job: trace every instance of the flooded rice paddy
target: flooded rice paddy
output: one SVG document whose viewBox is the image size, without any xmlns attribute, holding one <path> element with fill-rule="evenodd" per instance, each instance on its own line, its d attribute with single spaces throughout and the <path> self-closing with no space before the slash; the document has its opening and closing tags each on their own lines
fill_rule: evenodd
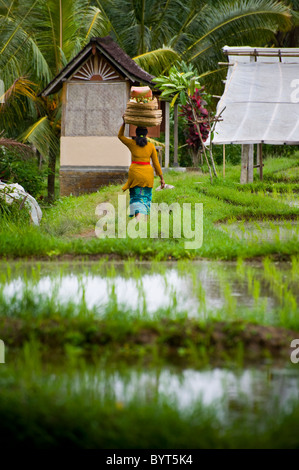
<svg viewBox="0 0 299 470">
<path fill-rule="evenodd" d="M 46 360 L 35 363 L 34 354 L 27 346 L 12 358 L 8 350 L 6 357 L 7 367 L 0 365 L 0 394 L 13 393 L 29 394 L 26 406 L 36 401 L 32 394 L 40 394 L 54 411 L 57 403 L 75 402 L 72 410 L 74 423 L 79 426 L 77 412 L 87 406 L 110 406 L 120 412 L 129 408 L 131 417 L 140 414 L 139 407 L 148 405 L 156 409 L 171 409 L 182 415 L 198 410 L 212 410 L 206 419 L 212 429 L 214 423 L 227 429 L 234 420 L 240 420 L 246 415 L 257 421 L 259 432 L 270 432 L 273 412 L 289 416 L 299 408 L 299 368 L 289 360 L 279 365 L 265 358 L 253 367 L 229 365 L 221 367 L 209 365 L 183 368 L 160 361 L 158 368 L 155 364 L 138 365 L 138 360 L 126 363 L 110 362 L 103 357 L 97 362 L 76 362 L 76 347 L 67 351 L 67 361 L 56 364 Z M 275 262 L 270 260 L 247 262 L 240 260 L 236 262 L 195 261 L 150 263 L 133 261 L 107 263 L 104 259 L 100 262 L 46 263 L 2 263 L 0 270 L 0 290 L 2 299 L 15 304 L 30 292 L 40 299 L 51 299 L 56 306 L 72 303 L 76 315 L 75 306 L 83 303 L 101 318 L 109 304 L 139 317 L 143 315 L 157 318 L 157 313 L 175 318 L 182 312 L 188 317 L 201 319 L 216 316 L 218 311 L 221 320 L 225 311 L 228 319 L 240 318 L 243 310 L 249 310 L 252 316 L 257 309 L 263 311 L 271 325 L 273 312 L 298 312 L 299 292 L 299 260 L 294 257 L 290 262 Z M 32 419 L 32 429 L 35 430 L 36 411 L 31 416 L 28 407 L 25 420 Z M 201 421 L 203 414 L 199 412 L 194 422 Z M 153 433 L 158 432 L 157 424 L 153 425 Z M 231 433 L 239 432 L 239 423 Z"/>
<path fill-rule="evenodd" d="M 257 405 L 264 407 L 268 412 L 275 406 L 290 412 L 292 404 L 299 399 L 299 370 L 294 367 L 284 369 L 272 368 L 257 369 L 249 368 L 242 370 L 231 370 L 223 368 L 216 368 L 209 370 L 202 370 L 188 369 L 182 370 L 165 368 L 150 370 L 141 370 L 133 367 L 126 370 L 111 371 L 111 370 L 86 371 L 60 380 L 61 387 L 71 381 L 73 392 L 80 392 L 87 390 L 92 391 L 101 401 L 108 395 L 117 403 L 124 406 L 134 399 L 147 402 L 155 399 L 164 399 L 173 404 L 178 409 L 187 409 L 199 402 L 205 406 L 217 406 L 221 414 L 227 409 L 238 404 L 253 408 Z M 59 380 L 59 375 L 53 374 L 51 380 Z"/>
<path fill-rule="evenodd" d="M 217 227 L 231 237 L 240 240 L 245 240 L 248 242 L 256 243 L 265 242 L 278 242 L 286 240 L 292 240 L 298 242 L 299 238 L 299 222 L 290 220 L 291 221 L 246 221 L 231 223 L 221 224 Z"/>
<path fill-rule="evenodd" d="M 298 263 L 294 258 L 293 262 L 249 262 L 221 262 L 205 261 L 178 263 L 107 263 L 39 264 L 2 264 L 0 271 L 0 288 L 6 299 L 17 299 L 22 297 L 26 291 L 30 291 L 44 299 L 51 298 L 58 304 L 77 303 L 85 303 L 88 309 L 95 309 L 99 316 L 112 299 L 118 307 L 135 312 L 146 311 L 149 316 L 160 310 L 170 309 L 174 312 L 185 312 L 188 317 L 201 317 L 224 308 L 237 309 L 241 307 L 250 308 L 260 307 L 266 312 L 270 312 L 288 302 L 297 305 L 299 301 L 299 274 Z"/>
</svg>

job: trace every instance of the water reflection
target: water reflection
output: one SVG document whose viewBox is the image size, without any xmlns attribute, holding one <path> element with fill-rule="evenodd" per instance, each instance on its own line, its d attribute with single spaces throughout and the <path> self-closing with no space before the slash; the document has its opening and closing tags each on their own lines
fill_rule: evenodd
<svg viewBox="0 0 299 470">
<path fill-rule="evenodd" d="M 50 268 L 47 264 L 27 267 L 9 266 L 9 272 L 4 264 L 0 270 L 0 284 L 6 299 L 21 298 L 28 289 L 45 298 L 52 298 L 58 304 L 70 302 L 79 303 L 84 300 L 89 309 L 95 308 L 100 314 L 112 299 L 122 308 L 136 312 L 147 311 L 150 315 L 162 309 L 180 312 L 186 312 L 190 317 L 215 312 L 223 307 L 235 309 L 241 306 L 250 308 L 261 307 L 267 312 L 282 304 L 292 295 L 292 302 L 299 302 L 298 281 L 294 266 L 290 263 L 274 263 L 270 270 L 258 263 L 239 266 L 238 263 L 229 262 L 223 263 L 208 261 L 185 263 L 184 268 L 178 263 L 160 263 L 158 267 L 148 263 L 135 264 L 131 272 L 125 263 L 113 265 L 113 269 L 107 265 L 87 264 L 61 266 L 57 265 Z M 278 285 L 284 287 L 288 294 L 278 289 Z"/>
<path fill-rule="evenodd" d="M 259 407 L 271 413 L 271 410 L 279 408 L 289 412 L 294 402 L 298 402 L 299 396 L 299 373 L 295 368 L 285 369 L 267 369 L 263 370 L 255 369 L 234 370 L 216 368 L 211 370 L 200 371 L 191 369 L 186 369 L 180 372 L 169 369 L 140 371 L 131 368 L 122 372 L 118 371 L 110 372 L 103 370 L 84 372 L 71 377 L 73 392 L 79 392 L 85 390 L 93 391 L 101 400 L 107 397 L 124 406 L 132 400 L 144 401 L 163 400 L 182 410 L 195 406 L 199 402 L 204 406 L 213 405 L 214 410 L 218 409 L 218 417 L 224 417 L 226 411 L 245 408 L 252 409 Z"/>
</svg>

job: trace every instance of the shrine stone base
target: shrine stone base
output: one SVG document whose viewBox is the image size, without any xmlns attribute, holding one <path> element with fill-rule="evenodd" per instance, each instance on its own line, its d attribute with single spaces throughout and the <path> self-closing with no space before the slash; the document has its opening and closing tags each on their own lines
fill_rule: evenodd
<svg viewBox="0 0 299 470">
<path fill-rule="evenodd" d="M 67 196 L 71 195 L 78 196 L 87 193 L 97 192 L 100 187 L 109 185 L 110 184 L 123 184 L 126 182 L 128 175 L 128 167 L 73 167 L 70 166 L 66 167 L 60 167 L 59 175 L 60 177 L 60 196 Z"/>
</svg>

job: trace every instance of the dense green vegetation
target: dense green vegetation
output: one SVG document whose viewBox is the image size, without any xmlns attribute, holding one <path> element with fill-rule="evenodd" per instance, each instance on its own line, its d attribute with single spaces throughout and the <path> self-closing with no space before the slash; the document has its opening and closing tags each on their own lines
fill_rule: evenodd
<svg viewBox="0 0 299 470">
<path fill-rule="evenodd" d="M 61 94 L 41 98 L 39 93 L 60 70 L 95 36 L 110 35 L 138 65 L 154 75 L 167 75 L 172 64 L 192 69 L 207 92 L 209 110 L 215 108 L 215 99 L 222 91 L 227 68 L 217 63 L 226 60 L 221 51 L 224 45 L 298 47 L 298 1 L 248 0 L 46 0 L 3 0 L 0 5 L 0 77 L 4 86 L 0 98 L 0 180 L 9 183 L 20 183 L 39 203 L 44 213 L 39 227 L 31 224 L 27 208 L 17 201 L 10 205 L 0 198 L 0 429 L 2 446 L 9 448 L 185 449 L 200 448 L 298 448 L 298 365 L 290 364 L 290 342 L 299 336 L 298 278 L 299 256 L 298 232 L 299 214 L 299 154 L 296 148 L 267 146 L 264 150 L 264 181 L 260 181 L 256 173 L 253 184 L 240 185 L 240 146 L 226 146 L 226 174 L 222 176 L 222 147 L 213 149 L 218 175 L 211 183 L 207 169 L 182 173 L 165 171 L 165 182 L 174 185 L 174 189 L 154 192 L 153 203 L 191 204 L 193 228 L 195 223 L 195 203 L 203 203 L 203 245 L 196 249 L 185 249 L 186 236 L 175 238 L 171 225 L 169 237 L 164 238 L 162 220 L 158 238 L 114 238 L 99 239 L 95 236 L 96 208 L 102 202 L 113 204 L 116 209 L 121 185 L 109 185 L 90 195 L 60 197 L 57 164 L 61 121 Z M 150 309 L 156 293 L 153 289 L 147 303 L 144 286 L 146 275 L 160 273 L 159 282 L 167 284 L 172 268 L 178 271 L 182 284 L 188 278 L 193 311 L 179 301 L 178 288 L 170 292 L 168 305 Z M 198 277 L 194 261 L 201 263 L 214 259 L 219 266 L 219 283 L 211 286 Z M 192 159 L 185 143 L 184 122 L 179 116 L 179 161 L 182 166 L 192 166 Z M 124 279 L 132 284 L 127 289 L 138 301 L 135 307 L 117 298 L 117 283 Z M 70 284 L 78 279 L 78 291 L 66 302 L 57 293 L 67 273 Z M 107 301 L 90 306 L 88 302 L 86 273 L 95 276 L 93 290 Z M 188 406 L 183 402 L 197 381 L 205 386 L 198 389 Z M 206 403 L 203 390 L 209 398 L 213 391 L 221 392 L 217 400 Z M 138 261 L 149 260 L 146 274 L 139 269 Z M 172 109 L 170 126 L 172 154 L 174 118 Z M 194 380 L 181 389 L 188 372 Z M 227 369 L 228 375 L 220 386 L 219 375 Z M 249 303 L 239 301 L 244 292 Z M 225 270 L 230 261 L 235 270 Z M 204 379 L 206 370 L 215 374 Z"/>
<path fill-rule="evenodd" d="M 221 49 L 225 45 L 276 45 L 278 32 L 284 34 L 295 31 L 298 23 L 297 6 L 271 0 L 237 0 L 233 1 L 197 0 L 138 1 L 126 0 L 49 0 L 45 1 L 35 0 L 14 1 L 4 0 L 0 6 L 0 26 L 2 47 L 0 53 L 1 80 L 4 86 L 4 93 L 0 98 L 0 126 L 1 136 L 0 145 L 7 147 L 9 139 L 28 144 L 39 161 L 43 171 L 47 167 L 48 200 L 52 201 L 55 197 L 55 184 L 56 160 L 59 153 L 59 145 L 61 110 L 61 93 L 42 99 L 39 94 L 49 82 L 82 48 L 92 37 L 109 35 L 143 68 L 156 76 L 167 73 L 172 64 L 182 61 L 195 67 L 202 83 L 206 85 L 208 93 L 219 95 L 223 89 L 222 80 L 226 74 L 226 67 L 220 67 L 217 62 L 225 60 Z M 184 147 L 182 149 L 182 161 L 187 160 Z M 126 11 L 127 15 L 120 15 L 118 11 Z"/>
</svg>

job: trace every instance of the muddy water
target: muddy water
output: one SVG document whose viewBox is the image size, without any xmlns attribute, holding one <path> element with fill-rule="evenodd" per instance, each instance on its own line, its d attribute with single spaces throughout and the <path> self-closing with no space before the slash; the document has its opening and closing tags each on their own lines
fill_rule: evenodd
<svg viewBox="0 0 299 470">
<path fill-rule="evenodd" d="M 12 264 L 8 267 L 2 263 L 0 270 L 0 285 L 6 298 L 22 297 L 26 290 L 33 290 L 36 295 L 52 298 L 58 303 L 66 303 L 70 301 L 77 303 L 85 301 L 88 308 L 95 308 L 100 313 L 112 299 L 122 308 L 133 311 L 147 311 L 150 315 L 162 309 L 185 313 L 191 317 L 203 315 L 233 305 L 235 309 L 239 307 L 262 307 L 266 312 L 282 305 L 283 296 L 277 287 L 277 275 L 279 275 L 279 284 L 286 283 L 288 290 L 293 296 L 295 302 L 299 303 L 298 280 L 291 263 L 274 263 L 270 274 L 261 263 L 240 264 L 232 262 L 224 262 L 201 261 L 197 262 L 150 264 L 152 263 L 116 263 L 112 265 L 95 263 L 66 265 L 56 264 L 23 265 Z"/>
</svg>

